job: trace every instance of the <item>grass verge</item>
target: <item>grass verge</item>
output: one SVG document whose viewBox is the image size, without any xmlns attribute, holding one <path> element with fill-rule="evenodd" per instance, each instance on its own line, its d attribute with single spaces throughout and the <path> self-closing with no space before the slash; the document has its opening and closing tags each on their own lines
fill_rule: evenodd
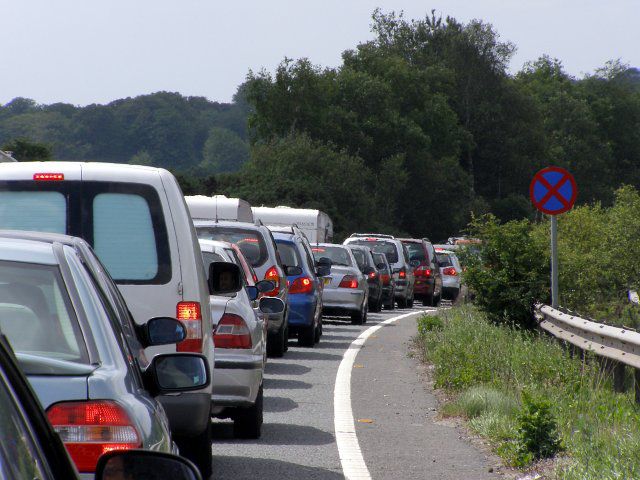
<svg viewBox="0 0 640 480">
<path fill-rule="evenodd" d="M 640 478 L 640 409 L 634 403 L 633 393 L 617 394 L 613 392 L 609 381 L 592 358 L 573 358 L 554 340 L 536 333 L 520 331 L 491 324 L 476 310 L 470 307 L 453 309 L 438 316 L 420 318 L 418 341 L 426 361 L 434 365 L 436 387 L 445 389 L 454 400 L 443 406 L 443 414 L 466 417 L 472 430 L 491 441 L 495 450 L 508 464 L 523 467 L 534 461 L 538 454 L 527 454 L 532 444 L 541 447 L 542 457 L 550 451 L 562 451 L 565 458 L 555 469 L 555 478 L 566 480 L 599 480 Z"/>
</svg>

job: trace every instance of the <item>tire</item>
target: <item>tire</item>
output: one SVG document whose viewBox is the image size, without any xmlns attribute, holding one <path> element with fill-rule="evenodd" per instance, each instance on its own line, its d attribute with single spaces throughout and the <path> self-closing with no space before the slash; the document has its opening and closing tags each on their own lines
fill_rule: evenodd
<svg viewBox="0 0 640 480">
<path fill-rule="evenodd" d="M 376 313 L 381 311 L 382 309 L 382 295 L 380 295 L 375 303 L 370 309 L 370 311 Z"/>
<path fill-rule="evenodd" d="M 322 319 L 321 316 L 316 327 L 314 331 L 314 343 L 319 343 L 320 339 L 322 335 Z"/>
<path fill-rule="evenodd" d="M 360 311 L 354 312 L 351 315 L 351 323 L 357 325 L 361 325 L 365 323 L 366 322 L 367 302 L 364 302 L 362 307 Z"/>
<path fill-rule="evenodd" d="M 244 439 L 258 439 L 261 435 L 261 429 L 263 422 L 263 387 L 261 384 L 254 405 L 248 408 L 240 409 L 238 414 L 234 419 L 234 425 L 233 427 L 234 437 Z"/>
<path fill-rule="evenodd" d="M 407 306 L 408 301 L 406 298 L 402 298 L 397 300 L 398 305 L 398 309 L 399 308 L 403 309 L 408 307 Z"/>
<path fill-rule="evenodd" d="M 288 344 L 287 331 L 283 326 L 278 332 L 278 333 L 268 337 L 267 344 L 267 350 L 268 356 L 273 357 L 279 358 L 283 356 L 286 350 L 286 344 Z"/>
<path fill-rule="evenodd" d="M 412 295 L 411 298 L 408 302 L 408 308 L 413 308 L 414 304 L 414 294 L 412 291 Z"/>
<path fill-rule="evenodd" d="M 209 420 L 205 431 L 198 435 L 193 437 L 187 436 L 175 436 L 174 439 L 180 451 L 180 455 L 192 461 L 198 468 L 202 476 L 203 480 L 208 480 L 213 474 L 212 459 L 211 420 Z"/>
<path fill-rule="evenodd" d="M 312 348 L 315 344 L 316 332 L 317 329 L 314 322 L 312 325 L 303 327 L 298 327 L 298 346 L 308 347 Z"/>
</svg>

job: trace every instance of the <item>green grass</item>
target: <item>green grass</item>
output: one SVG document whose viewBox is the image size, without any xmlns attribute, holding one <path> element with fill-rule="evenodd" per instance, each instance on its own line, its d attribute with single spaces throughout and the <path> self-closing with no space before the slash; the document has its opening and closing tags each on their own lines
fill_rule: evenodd
<svg viewBox="0 0 640 480">
<path fill-rule="evenodd" d="M 565 480 L 627 479 L 640 478 L 640 409 L 634 403 L 633 393 L 615 394 L 609 382 L 592 359 L 573 358 L 554 340 L 536 333 L 524 332 L 491 324 L 476 310 L 469 308 L 456 308 L 434 320 L 419 320 L 429 326 L 419 326 L 419 340 L 425 360 L 434 364 L 435 384 L 453 394 L 454 400 L 443 408 L 443 414 L 466 416 L 472 429 L 492 442 L 496 451 L 509 464 L 519 464 L 515 444 L 518 439 L 518 416 L 521 411 L 522 392 L 526 391 L 549 404 L 568 460 L 557 468 L 556 477 Z"/>
</svg>

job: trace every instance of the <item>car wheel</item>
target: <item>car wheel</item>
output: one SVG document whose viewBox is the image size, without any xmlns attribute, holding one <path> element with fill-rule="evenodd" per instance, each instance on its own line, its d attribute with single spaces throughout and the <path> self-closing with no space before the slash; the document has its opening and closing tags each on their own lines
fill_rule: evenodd
<svg viewBox="0 0 640 480">
<path fill-rule="evenodd" d="M 303 327 L 298 327 L 298 345 L 306 347 L 313 347 L 315 343 L 316 332 L 316 328 L 315 323 L 311 325 Z"/>
<path fill-rule="evenodd" d="M 407 298 L 401 298 L 397 300 L 398 306 L 398 308 L 402 308 L 403 309 L 407 307 Z"/>
<path fill-rule="evenodd" d="M 194 436 L 175 436 L 174 439 L 180 451 L 180 455 L 192 461 L 198 468 L 203 479 L 209 479 L 213 474 L 212 460 L 211 420 L 209 420 L 206 428 L 201 434 Z"/>
<path fill-rule="evenodd" d="M 267 344 L 267 348 L 268 356 L 278 358 L 283 356 L 285 352 L 285 345 L 289 342 L 287 337 L 288 333 L 284 326 L 276 333 L 268 337 Z"/>
<path fill-rule="evenodd" d="M 322 318 L 320 317 L 317 324 L 316 328 L 314 330 L 314 343 L 318 343 L 322 334 Z"/>
<path fill-rule="evenodd" d="M 366 308 L 367 302 L 364 302 L 363 305 L 359 311 L 351 313 L 351 322 L 352 324 L 361 325 L 365 323 L 366 319 Z"/>
<path fill-rule="evenodd" d="M 263 388 L 261 384 L 255 403 L 251 407 L 239 410 L 239 412 L 235 418 L 234 421 L 233 431 L 236 438 L 248 439 L 258 439 L 261 435 L 261 429 L 263 422 Z"/>
</svg>

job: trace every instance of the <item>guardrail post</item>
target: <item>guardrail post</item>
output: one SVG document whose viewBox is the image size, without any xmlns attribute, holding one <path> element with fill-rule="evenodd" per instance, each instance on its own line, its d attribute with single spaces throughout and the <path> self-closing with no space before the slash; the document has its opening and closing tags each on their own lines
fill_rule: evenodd
<svg viewBox="0 0 640 480">
<path fill-rule="evenodd" d="M 621 393 L 625 392 L 625 365 L 620 362 L 615 362 L 613 369 L 613 375 L 614 391 Z"/>
</svg>

